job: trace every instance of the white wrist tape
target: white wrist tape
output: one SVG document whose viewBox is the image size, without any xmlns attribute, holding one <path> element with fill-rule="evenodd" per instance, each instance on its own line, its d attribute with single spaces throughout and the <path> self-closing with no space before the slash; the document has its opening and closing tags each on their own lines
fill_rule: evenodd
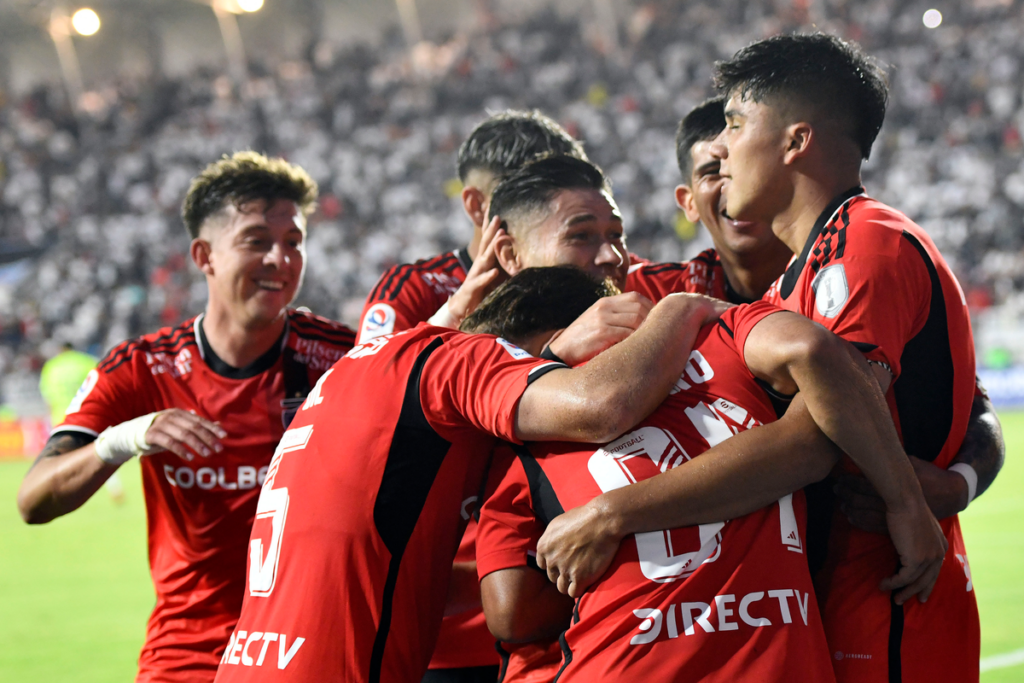
<svg viewBox="0 0 1024 683">
<path fill-rule="evenodd" d="M 458 329 L 460 321 L 456 320 L 449 310 L 447 301 L 442 306 L 427 322 L 432 325 L 452 329 Z"/>
<path fill-rule="evenodd" d="M 161 451 L 162 447 L 149 445 L 145 439 L 146 434 L 159 412 L 154 412 L 122 423 L 108 428 L 101 433 L 94 443 L 97 456 L 105 463 L 115 465 L 120 465 L 134 457 Z"/>
<path fill-rule="evenodd" d="M 968 488 L 968 505 L 972 502 L 977 492 L 978 475 L 972 466 L 966 463 L 956 463 L 948 468 L 948 471 L 957 472 L 966 480 Z"/>
</svg>

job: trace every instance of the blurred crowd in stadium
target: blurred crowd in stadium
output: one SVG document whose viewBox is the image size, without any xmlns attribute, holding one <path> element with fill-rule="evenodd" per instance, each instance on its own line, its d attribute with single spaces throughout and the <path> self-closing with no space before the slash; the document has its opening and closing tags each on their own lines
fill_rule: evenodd
<svg viewBox="0 0 1024 683">
<path fill-rule="evenodd" d="M 631 251 L 655 260 L 680 260 L 711 244 L 704 232 L 677 213 L 672 190 L 680 179 L 674 155 L 674 131 L 681 116 L 710 93 L 711 64 L 755 39 L 811 25 L 858 41 L 889 66 L 894 86 L 889 114 L 864 176 L 869 193 L 907 213 L 928 230 L 958 275 L 974 313 L 990 309 L 1015 318 L 1024 314 L 1024 126 L 1022 14 L 1020 2 L 951 6 L 940 30 L 922 28 L 920 6 L 890 0 L 814 3 L 826 16 L 810 16 L 804 3 L 783 4 L 726 0 L 712 4 L 680 2 L 672 13 L 652 4 L 638 7 L 616 36 L 547 11 L 437 44 L 423 43 L 409 50 L 396 30 L 375 47 L 310 48 L 305 61 L 250 65 L 250 78 L 239 86 L 220 72 L 202 71 L 183 79 L 118 80 L 85 95 L 85 114 L 74 116 L 58 83 L 0 107 L 0 242 L 7 264 L 0 266 L 0 401 L 24 406 L 37 391 L 40 364 L 67 342 L 99 355 L 123 339 L 178 322 L 201 309 L 206 285 L 186 260 L 188 237 L 177 214 L 190 177 L 223 153 L 249 148 L 284 156 L 307 169 L 321 186 L 320 210 L 310 226 L 307 281 L 298 303 L 354 326 L 368 291 L 386 266 L 442 252 L 467 241 L 472 231 L 459 202 L 453 155 L 460 141 L 491 109 L 541 108 L 584 141 L 589 155 L 609 173 L 624 214 Z M 978 360 L 999 363 L 998 354 L 983 349 Z"/>
</svg>

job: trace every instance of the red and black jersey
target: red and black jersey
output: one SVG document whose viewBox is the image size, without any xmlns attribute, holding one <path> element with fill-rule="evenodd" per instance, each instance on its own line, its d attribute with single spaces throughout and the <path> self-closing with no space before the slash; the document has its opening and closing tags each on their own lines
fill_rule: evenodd
<svg viewBox="0 0 1024 683">
<path fill-rule="evenodd" d="M 428 666 L 442 618 L 453 561 L 469 515 L 468 507 L 478 495 L 495 436 L 514 441 L 516 407 L 529 382 L 564 365 L 534 358 L 500 338 L 423 326 L 372 340 L 353 349 L 327 373 L 306 400 L 277 449 L 262 490 L 249 546 L 249 566 L 241 615 L 216 678 L 222 683 L 237 681 L 419 681 Z"/>
<path fill-rule="evenodd" d="M 632 680 L 680 680 L 709 682 L 834 681 L 832 669 L 804 552 L 805 505 L 799 491 L 766 508 L 738 519 L 693 527 L 637 534 L 624 540 L 608 572 L 578 600 L 570 626 L 559 641 L 564 656 L 558 681 L 596 681 L 614 677 Z M 570 444 L 545 443 L 497 451 L 491 481 L 499 500 L 495 510 L 489 498 L 482 508 L 478 541 L 478 567 L 483 572 L 522 563 L 539 531 L 536 522 L 583 504 L 603 492 L 629 485 L 673 468 L 739 432 L 776 419 L 770 399 L 746 367 L 742 352 L 748 333 L 760 320 L 779 309 L 761 302 L 728 310 L 717 324 L 706 326 L 698 337 L 687 368 L 672 393 L 653 414 L 632 431 L 595 451 Z M 506 487 L 500 482 L 504 471 L 521 483 Z"/>
<path fill-rule="evenodd" d="M 903 214 L 865 195 L 859 187 L 836 198 L 819 217 L 801 253 L 764 297 L 768 301 L 811 318 L 858 347 L 870 361 L 887 368 L 893 379 L 887 398 L 906 452 L 945 468 L 953 461 L 964 438 L 976 388 L 974 348 L 966 300 L 953 274 L 928 235 Z M 889 538 L 852 529 L 842 514 L 833 516 L 825 566 L 816 578 L 822 600 L 824 620 L 839 681 L 898 682 L 944 680 L 977 681 L 980 644 L 978 613 L 957 517 L 941 521 L 950 546 L 936 588 L 926 604 L 914 600 L 899 608 L 876 585 L 897 566 L 897 556 Z"/>
<path fill-rule="evenodd" d="M 627 280 L 625 291 L 639 293 L 656 303 L 669 294 L 679 292 L 697 293 L 736 303 L 749 303 L 742 300 L 732 291 L 718 255 L 714 248 L 709 248 L 696 256 L 692 260 L 678 263 L 647 263 L 631 267 Z"/>
<path fill-rule="evenodd" d="M 289 310 L 287 327 L 279 343 L 247 368 L 232 368 L 216 357 L 203 337 L 201 317 L 124 343 L 112 350 L 86 379 L 62 423 L 53 432 L 79 431 L 94 437 L 108 427 L 160 410 L 179 407 L 221 424 L 227 435 L 222 452 L 188 462 L 167 451 L 140 458 L 147 511 L 149 562 L 157 596 L 140 659 L 139 681 L 211 681 L 241 608 L 248 535 L 254 519 L 258 495 L 272 455 L 290 417 L 322 374 L 352 347 L 355 334 L 343 325 L 308 314 Z"/>
<path fill-rule="evenodd" d="M 441 308 L 464 281 L 472 263 L 467 248 L 461 248 L 435 257 L 418 261 L 412 264 L 400 264 L 392 267 L 383 274 L 367 298 L 359 326 L 359 344 L 375 337 L 411 328 L 429 319 Z"/>
</svg>

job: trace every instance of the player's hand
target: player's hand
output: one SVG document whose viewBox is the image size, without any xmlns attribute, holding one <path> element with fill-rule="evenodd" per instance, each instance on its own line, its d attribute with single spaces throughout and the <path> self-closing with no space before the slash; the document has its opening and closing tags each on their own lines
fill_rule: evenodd
<svg viewBox="0 0 1024 683">
<path fill-rule="evenodd" d="M 965 479 L 955 472 L 950 472 L 929 462 L 909 456 L 929 507 L 937 519 L 946 519 L 966 509 L 968 492 Z M 888 534 L 888 529 L 885 514 L 885 505 L 866 478 L 851 474 L 843 474 L 835 488 L 840 500 L 840 509 L 854 527 L 873 533 Z"/>
<path fill-rule="evenodd" d="M 589 308 L 548 345 L 552 352 L 571 366 L 586 362 L 598 354 L 632 334 L 645 320 L 653 305 L 647 298 L 637 293 L 626 293 L 602 298 Z"/>
<path fill-rule="evenodd" d="M 915 594 L 922 603 L 927 600 L 938 577 L 948 544 L 940 526 L 924 500 L 923 496 L 917 496 L 915 500 L 902 508 L 888 511 L 886 515 L 890 535 L 900 559 L 900 568 L 897 574 L 883 580 L 880 585 L 882 591 L 900 590 L 893 599 L 900 606 Z"/>
<path fill-rule="evenodd" d="M 598 498 L 586 504 L 568 511 L 552 520 L 537 545 L 537 564 L 562 593 L 576 599 L 607 570 L 619 548 L 621 537 L 608 525 L 608 515 L 601 511 Z"/>
<path fill-rule="evenodd" d="M 207 420 L 190 411 L 174 408 L 159 412 L 146 433 L 145 440 L 154 450 L 158 448 L 172 452 L 185 459 L 191 461 L 196 453 L 206 458 L 214 452 L 220 452 L 224 449 L 220 441 L 228 435 L 218 423 Z"/>
<path fill-rule="evenodd" d="M 482 300 L 502 282 L 507 279 L 507 275 L 499 265 L 495 248 L 497 238 L 503 233 L 500 216 L 494 216 L 482 232 L 480 246 L 473 264 L 469 271 L 465 280 L 448 301 L 448 310 L 453 319 L 459 323 L 472 313 Z"/>
</svg>

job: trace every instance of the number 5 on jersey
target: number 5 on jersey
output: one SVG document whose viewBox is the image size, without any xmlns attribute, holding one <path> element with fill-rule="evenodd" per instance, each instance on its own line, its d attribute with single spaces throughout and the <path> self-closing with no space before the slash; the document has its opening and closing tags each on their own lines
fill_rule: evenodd
<svg viewBox="0 0 1024 683">
<path fill-rule="evenodd" d="M 273 488 L 283 454 L 304 449 L 308 443 L 313 431 L 313 424 L 301 427 L 285 431 L 272 459 L 259 497 L 254 525 L 254 537 L 250 542 L 249 593 L 253 596 L 269 596 L 274 589 L 289 501 L 288 487 Z M 270 536 L 265 555 L 263 539 L 255 534 L 261 525 L 260 521 L 270 519 Z"/>
</svg>

